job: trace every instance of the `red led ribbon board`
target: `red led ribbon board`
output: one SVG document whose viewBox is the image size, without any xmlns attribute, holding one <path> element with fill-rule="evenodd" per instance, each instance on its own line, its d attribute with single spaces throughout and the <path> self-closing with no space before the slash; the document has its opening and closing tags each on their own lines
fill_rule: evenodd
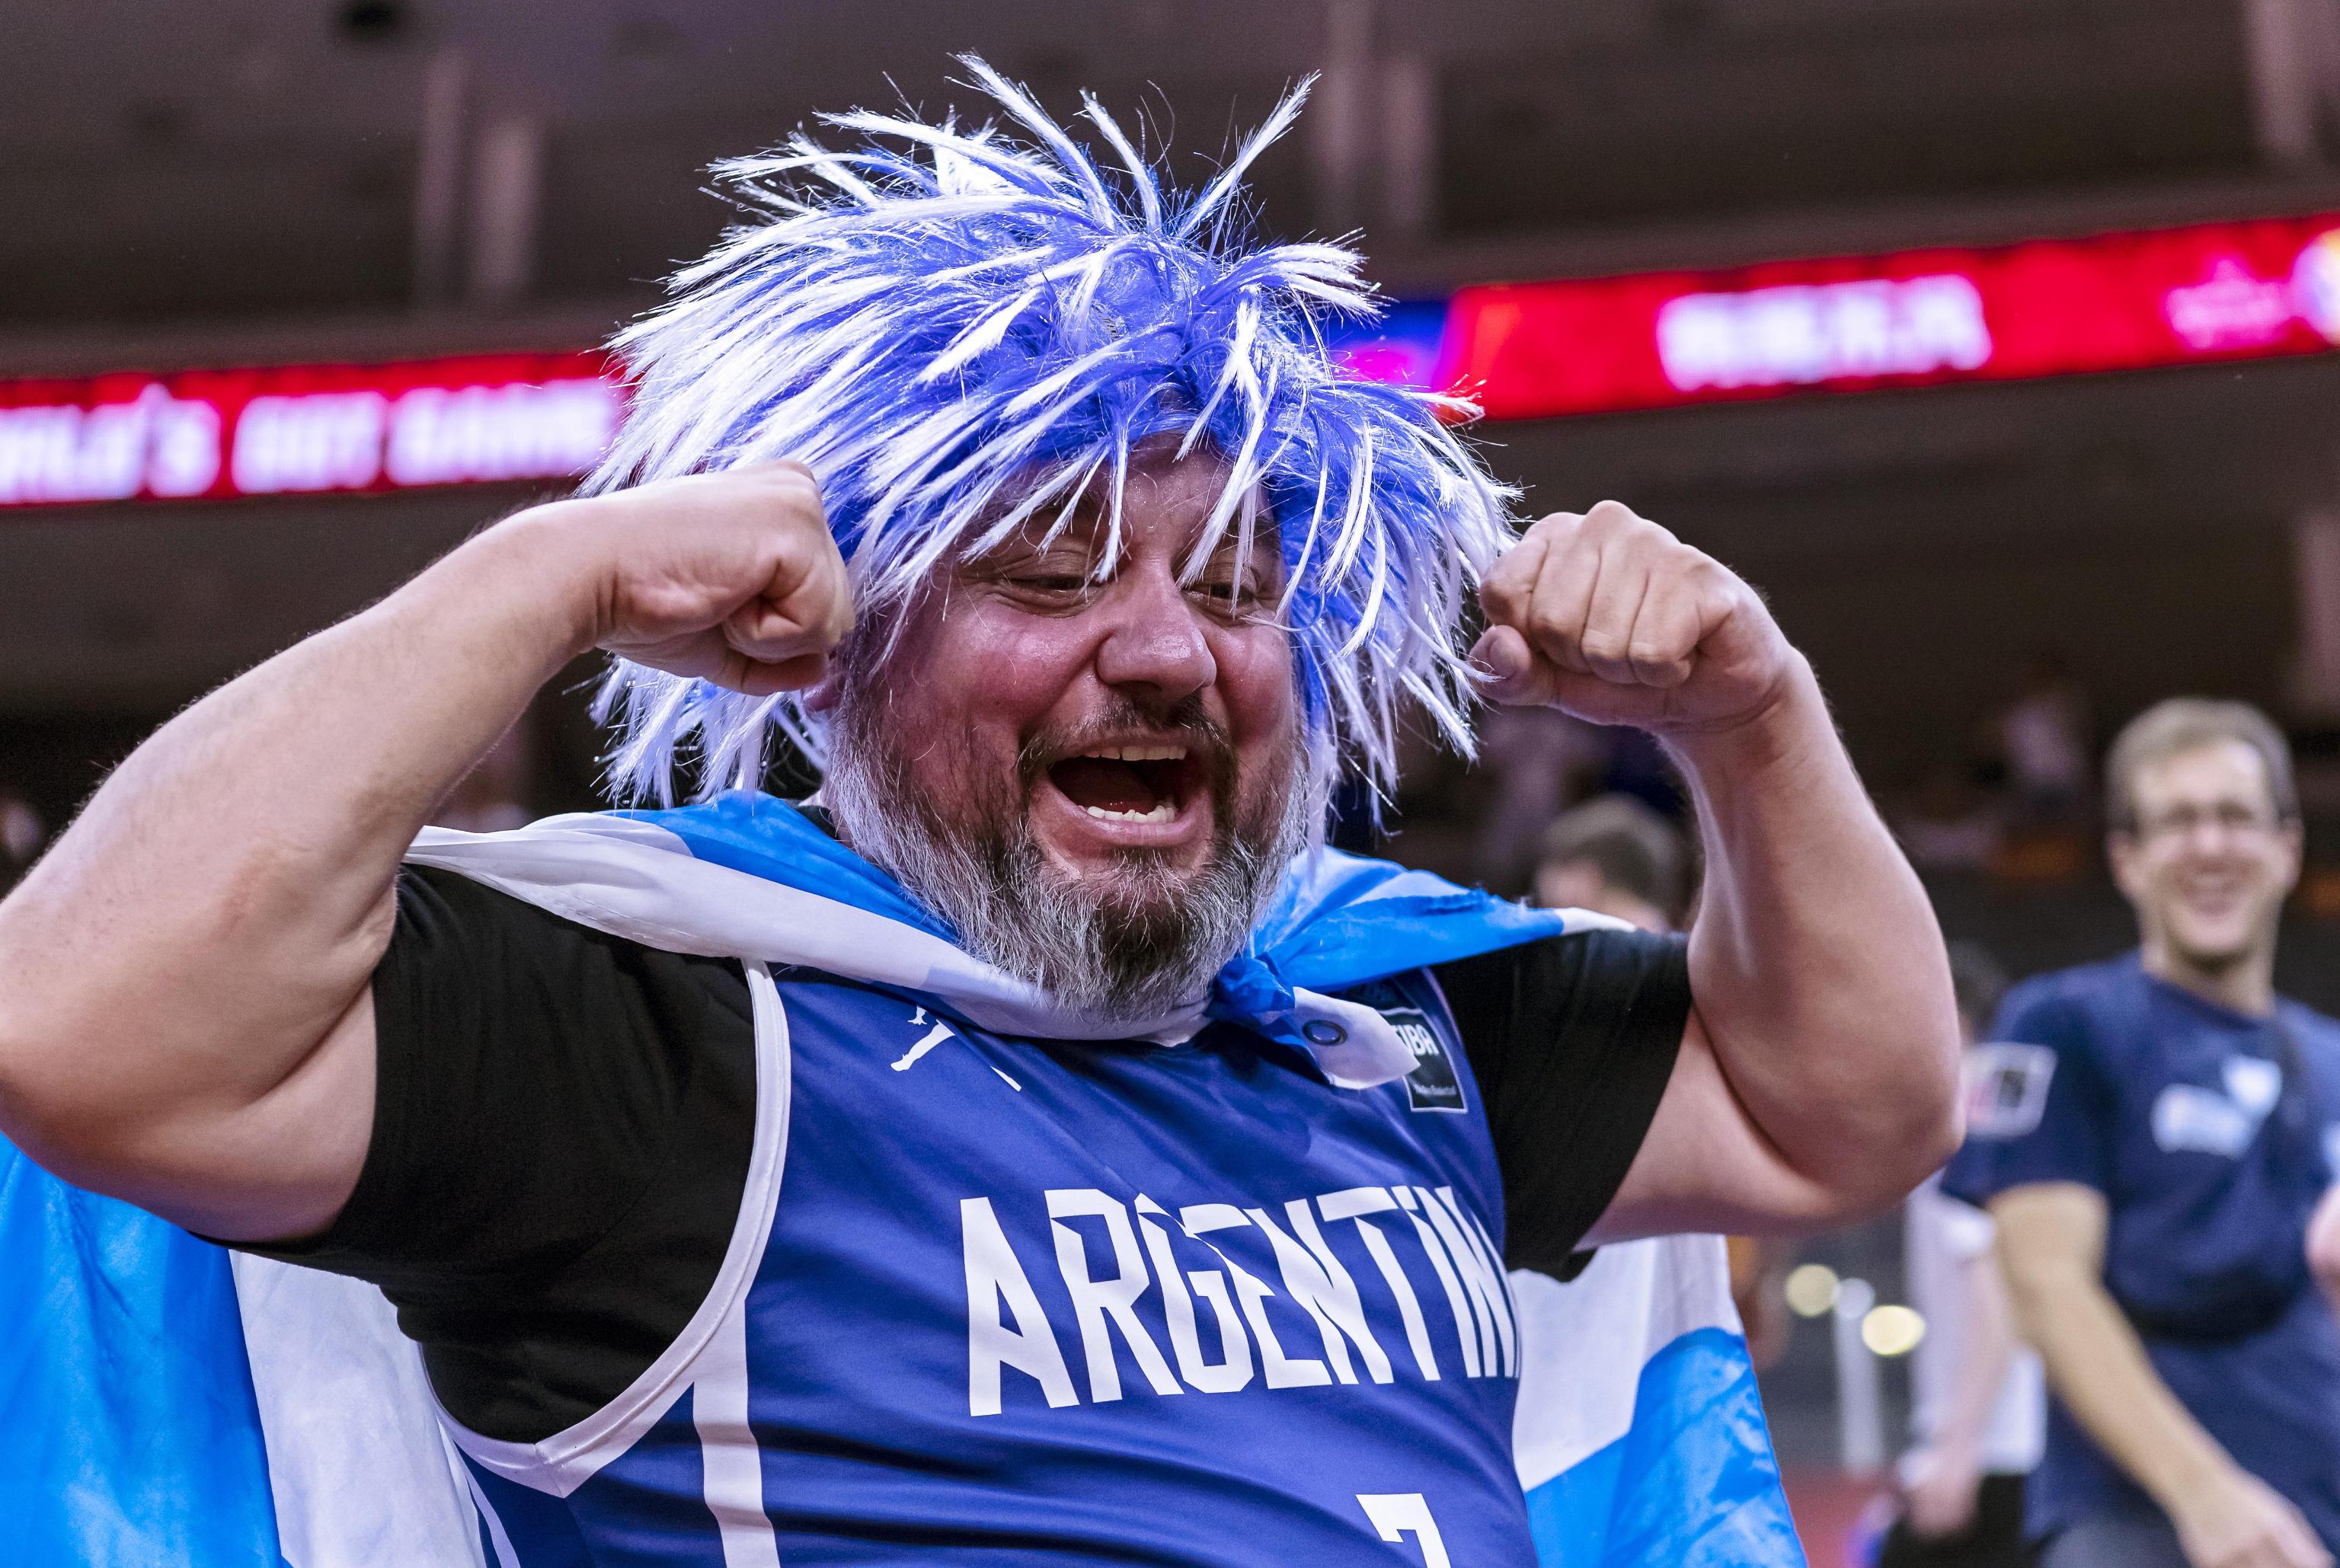
<svg viewBox="0 0 2340 1568">
<path fill-rule="evenodd" d="M 1491 419 L 1529 419 L 1786 394 L 2053 376 L 2330 352 L 2340 346 L 2340 212 L 2011 245 L 1769 264 L 1731 271 L 1471 286 L 1450 302 L 1412 301 L 1342 349 L 1344 362 L 1368 379 L 1429 382 L 1475 396 Z M 624 416 L 626 392 L 602 355 L 582 352 L 471 356 L 372 366 L 331 365 L 0 382 L 0 506 L 388 490 L 452 484 L 558 480 L 590 470 Z"/>
<path fill-rule="evenodd" d="M 2014 244 L 1769 264 L 1723 272 L 1668 272 L 1611 279 L 1479 285 L 1458 293 L 1447 324 L 1441 380 L 1477 398 L 1490 419 L 1528 419 L 1777 395 L 1810 389 L 1846 390 L 1961 381 L 2025 379 L 2322 352 L 2340 347 L 2340 213 Z"/>
<path fill-rule="evenodd" d="M 274 494 L 379 491 L 451 484 L 567 478 L 586 472 L 607 448 L 623 413 L 625 392 L 596 352 L 470 356 L 371 366 L 336 365 L 105 376 L 86 380 L 0 382 L 0 507 L 148 498 L 225 498 Z"/>
</svg>

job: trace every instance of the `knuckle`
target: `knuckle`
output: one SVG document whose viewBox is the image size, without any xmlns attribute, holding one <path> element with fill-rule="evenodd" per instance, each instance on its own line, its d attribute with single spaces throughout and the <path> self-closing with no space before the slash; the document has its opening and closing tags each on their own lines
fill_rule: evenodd
<svg viewBox="0 0 2340 1568">
<path fill-rule="evenodd" d="M 1637 676 L 1646 684 L 1658 686 L 1680 685 L 1687 679 L 1690 672 L 1689 661 L 1678 656 L 1665 653 L 1636 653 L 1632 662 Z"/>
<path fill-rule="evenodd" d="M 1517 614 L 1523 603 L 1524 590 L 1516 573 L 1498 573 L 1492 574 L 1482 585 L 1479 597 L 1482 606 L 1488 613 L 1500 618 L 1510 618 Z"/>
<path fill-rule="evenodd" d="M 1566 512 L 1554 512 L 1539 518 L 1527 531 L 1529 536 L 1539 537 L 1549 544 L 1562 544 L 1581 530 L 1585 521 L 1584 515 Z"/>
<path fill-rule="evenodd" d="M 1572 641 L 1582 631 L 1581 622 L 1574 616 L 1547 604 L 1532 604 L 1526 608 L 1524 629 L 1540 641 Z"/>
<path fill-rule="evenodd" d="M 1587 660 L 1597 665 L 1621 665 L 1628 658 L 1629 645 L 1625 639 L 1611 632 L 1592 630 L 1586 633 L 1580 641 L 1580 649 Z"/>
<path fill-rule="evenodd" d="M 1687 575 L 1702 588 L 1720 593 L 1735 593 L 1746 590 L 1746 583 L 1734 573 L 1710 556 L 1684 546 L 1688 559 Z"/>
<path fill-rule="evenodd" d="M 1663 526 L 1641 515 L 1621 502 L 1603 501 L 1597 509 L 1610 536 L 1637 547 L 1654 547 L 1661 550 L 1681 547 L 1676 536 Z"/>
<path fill-rule="evenodd" d="M 1637 666 L 1655 667 L 1675 662 L 1681 655 L 1673 639 L 1656 634 L 1635 636 L 1628 646 L 1628 656 Z"/>
</svg>

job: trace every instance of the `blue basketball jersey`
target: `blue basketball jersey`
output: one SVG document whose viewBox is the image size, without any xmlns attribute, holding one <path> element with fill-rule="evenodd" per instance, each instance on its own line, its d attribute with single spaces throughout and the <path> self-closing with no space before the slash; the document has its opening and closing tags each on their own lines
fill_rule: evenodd
<svg viewBox="0 0 2340 1568">
<path fill-rule="evenodd" d="M 1349 993 L 1384 1014 L 1415 1051 L 1415 1073 L 1368 1091 L 1333 1088 L 1303 1054 L 1224 1022 L 1181 1046 L 1017 1040 L 937 1017 L 915 998 L 800 969 L 750 967 L 759 1074 L 758 1138 L 738 1222 L 714 1287 L 682 1335 L 620 1397 L 540 1444 L 505 1443 L 456 1430 L 491 1562 L 507 1568 L 1032 1562 L 1244 1564 L 1530 1563 L 1533 1552 L 1510 1443 L 1519 1348 L 1502 1259 L 1503 1218 L 1492 1145 L 1460 1041 L 1433 981 L 1419 973 Z"/>
</svg>

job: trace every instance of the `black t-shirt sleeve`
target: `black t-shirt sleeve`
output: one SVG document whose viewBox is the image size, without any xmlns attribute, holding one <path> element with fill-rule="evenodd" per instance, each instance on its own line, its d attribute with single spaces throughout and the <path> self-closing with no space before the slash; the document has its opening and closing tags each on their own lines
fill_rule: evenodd
<svg viewBox="0 0 2340 1568">
<path fill-rule="evenodd" d="M 1600 930 L 1553 938 L 1435 967 L 1484 1103 L 1504 1187 L 1507 1264 L 1572 1278 L 1586 1259 L 1578 1244 L 1613 1198 L 1649 1129 L 1676 1060 L 1691 1006 L 1684 940 L 1630 931 Z"/>
<path fill-rule="evenodd" d="M 749 994 L 737 963 L 663 952 L 588 929 L 451 873 L 409 867 L 400 877 L 395 933 L 373 976 L 378 1096 L 367 1159 L 352 1198 L 326 1232 L 304 1241 L 248 1249 L 375 1282 L 393 1302 L 454 1413 L 488 1435 L 540 1436 L 615 1394 L 679 1332 L 720 1266 L 752 1142 L 755 1084 Z M 547 1368 L 541 1347 L 551 1341 L 598 1347 L 590 1360 Z"/>
</svg>

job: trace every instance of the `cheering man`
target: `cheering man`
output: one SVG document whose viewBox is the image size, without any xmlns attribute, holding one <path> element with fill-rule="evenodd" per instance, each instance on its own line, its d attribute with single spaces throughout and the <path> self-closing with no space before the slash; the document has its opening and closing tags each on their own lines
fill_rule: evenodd
<svg viewBox="0 0 2340 1568">
<path fill-rule="evenodd" d="M 378 605 L 213 693 L 137 751 L 0 912 L 0 1129 L 55 1172 L 247 1250 L 378 1284 L 421 1352 L 494 1563 L 1327 1562 L 1522 1562 L 1528 1524 L 1508 1445 L 1519 1352 L 1502 1270 L 1641 1234 L 1825 1225 L 1890 1202 L 1944 1158 L 1955 1137 L 1956 1013 L 1932 915 L 1839 747 L 1813 676 L 1745 583 L 1618 504 L 1546 518 L 1514 539 L 1500 492 L 1443 421 L 1446 400 L 1350 380 L 1326 360 L 1310 312 L 1362 304 L 1353 254 L 1322 244 L 1238 250 L 1227 235 L 1244 166 L 1292 117 L 1290 103 L 1199 197 L 1175 200 L 1101 110 L 1090 115 L 1125 166 L 1108 177 L 1020 92 L 974 64 L 1030 140 L 861 115 L 838 122 L 879 140 L 843 153 L 798 142 L 729 172 L 774 212 L 683 275 L 675 302 L 625 339 L 637 405 L 593 495 L 530 508 L 485 531 Z M 1688 943 L 1491 900 L 1318 846 L 1327 794 L 1344 766 L 1387 779 L 1402 708 L 1464 741 L 1472 687 L 1661 735 L 1685 770 L 1706 837 L 1704 903 Z M 417 830 L 551 673 L 591 647 L 612 652 L 617 782 L 656 798 L 695 765 L 702 804 L 473 836 Z M 825 760 L 823 791 L 804 810 L 753 793 L 776 732 Z M 1682 1499 L 1684 1530 L 1733 1531 L 1728 1487 Z M 1487 626 L 1466 652 L 1456 630 L 1474 587 Z"/>
</svg>

